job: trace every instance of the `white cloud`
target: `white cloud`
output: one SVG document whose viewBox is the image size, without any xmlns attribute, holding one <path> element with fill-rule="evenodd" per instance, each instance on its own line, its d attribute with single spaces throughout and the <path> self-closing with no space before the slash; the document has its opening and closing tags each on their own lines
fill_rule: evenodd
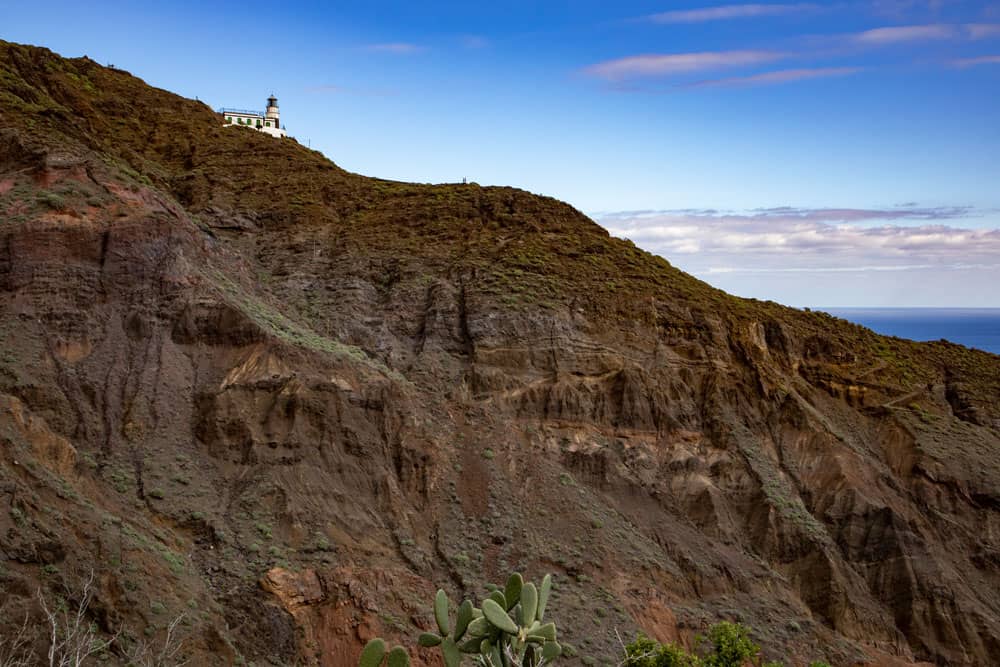
<svg viewBox="0 0 1000 667">
<path fill-rule="evenodd" d="M 882 209 L 815 209 L 781 208 L 735 213 L 712 211 L 671 211 L 603 214 L 597 219 L 615 235 L 629 238 L 641 246 L 669 258 L 692 254 L 689 265 L 700 273 L 911 270 L 915 268 L 988 266 L 1000 268 L 1000 229 L 983 229 L 955 226 L 946 223 L 974 218 L 980 213 L 964 207 L 934 208 L 898 207 Z"/>
<path fill-rule="evenodd" d="M 957 41 L 975 41 L 1000 36 L 1000 24 L 987 24 L 983 23 L 967 24 L 933 23 L 934 24 L 893 26 L 876 28 L 850 35 L 849 39 L 857 44 L 867 46 L 888 46 L 907 43 L 950 40 Z"/>
<path fill-rule="evenodd" d="M 964 58 L 953 60 L 951 64 L 956 67 L 963 68 L 973 67 L 983 65 L 1000 65 L 1000 55 L 990 55 L 984 56 Z"/>
<path fill-rule="evenodd" d="M 686 85 L 692 88 L 723 87 L 746 87 L 774 85 L 821 78 L 842 77 L 860 72 L 864 68 L 854 67 L 828 67 L 824 68 L 804 68 L 773 71 L 751 75 L 708 80 L 696 82 Z"/>
<path fill-rule="evenodd" d="M 648 54 L 632 56 L 598 63 L 585 68 L 584 72 L 591 76 L 611 81 L 618 81 L 636 78 L 669 76 L 730 68 L 746 67 L 770 63 L 789 56 L 781 52 L 754 50 L 741 50 L 671 54 Z"/>
<path fill-rule="evenodd" d="M 962 35 L 958 26 L 946 24 L 933 24 L 929 25 L 899 26 L 876 28 L 859 33 L 853 36 L 853 40 L 860 44 L 876 46 L 882 46 L 902 43 L 954 39 Z"/>
<path fill-rule="evenodd" d="M 781 61 L 801 61 L 808 58 L 840 56 L 853 51 L 937 42 L 973 42 L 1000 36 L 1000 24 L 986 23 L 928 23 L 930 24 L 885 26 L 854 33 L 845 33 L 813 38 L 815 43 L 839 46 L 831 51 L 747 49 L 741 50 L 639 54 L 598 62 L 582 69 L 583 74 L 610 82 L 611 89 L 620 92 L 640 92 L 658 89 L 650 80 L 671 78 L 680 79 L 679 85 L 689 88 L 762 86 L 781 84 L 812 79 L 847 76 L 862 71 L 863 67 L 833 64 L 817 67 L 796 67 L 767 71 L 758 70 Z M 774 5 L 752 4 L 666 12 L 648 18 L 662 22 L 696 22 L 780 12 L 811 5 Z M 697 81 L 683 80 L 691 75 L 737 69 L 752 70 L 750 74 Z M 951 60 L 952 66 L 961 67 L 994 63 L 994 56 Z"/>
<path fill-rule="evenodd" d="M 397 55 L 408 55 L 420 53 L 426 50 L 425 47 L 416 44 L 404 42 L 392 42 L 386 43 L 371 44 L 365 47 L 365 50 L 375 53 L 381 53 Z"/>
<path fill-rule="evenodd" d="M 487 48 L 492 45 L 488 38 L 478 35 L 465 35 L 460 38 L 461 45 L 468 49 L 482 49 Z"/>
<path fill-rule="evenodd" d="M 814 4 L 798 3 L 796 4 L 746 4 L 728 5 L 696 9 L 668 11 L 652 15 L 646 18 L 651 22 L 664 24 L 683 23 L 695 23 L 746 18 L 750 18 L 785 15 L 813 11 L 819 8 Z"/>
<path fill-rule="evenodd" d="M 594 217 L 616 236 L 627 237 L 646 250 L 663 256 L 676 266 L 730 293 L 803 306 L 943 306 L 1000 307 L 995 286 L 1000 283 L 1000 221 L 998 212 L 959 207 L 925 208 L 909 204 L 881 209 L 822 209 L 782 208 L 736 212 L 710 210 L 646 211 L 601 214 Z M 983 228 L 988 221 L 995 228 Z"/>
<path fill-rule="evenodd" d="M 1000 24 L 967 24 L 965 27 L 971 39 L 976 40 L 986 39 L 994 37 L 1000 37 Z"/>
</svg>

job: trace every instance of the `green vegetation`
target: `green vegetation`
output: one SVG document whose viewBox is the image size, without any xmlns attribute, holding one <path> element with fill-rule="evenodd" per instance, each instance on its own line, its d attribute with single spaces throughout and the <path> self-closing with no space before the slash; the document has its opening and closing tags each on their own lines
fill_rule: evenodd
<svg viewBox="0 0 1000 667">
<path fill-rule="evenodd" d="M 384 658 L 386 667 L 407 667 L 409 664 L 409 657 L 404 648 L 398 646 L 394 648 L 386 654 L 386 648 L 385 643 L 381 638 L 376 638 L 369 642 L 364 649 L 359 660 L 359 667 L 380 667 L 383 663 Z"/>
<path fill-rule="evenodd" d="M 132 478 L 126 471 L 116 468 L 110 469 L 110 475 L 113 488 L 119 493 L 123 494 L 127 492 L 132 482 Z"/>
<path fill-rule="evenodd" d="M 477 609 L 468 598 L 455 611 L 445 591 L 439 589 L 432 604 L 437 632 L 423 632 L 416 641 L 422 648 L 439 648 L 445 667 L 460 667 L 469 663 L 480 667 L 539 667 L 550 664 L 560 657 L 579 657 L 578 650 L 567 644 L 558 644 L 555 623 L 543 623 L 552 583 L 551 575 L 547 575 L 537 587 L 514 572 L 503 587 L 488 585 L 489 594 Z M 724 621 L 712 626 L 705 636 L 695 636 L 695 648 L 692 652 L 675 643 L 660 643 L 641 634 L 627 646 L 619 667 L 782 667 L 783 663 L 765 660 L 758 645 L 751 639 L 749 628 L 739 623 Z M 409 659 L 406 650 L 398 646 L 387 654 L 384 639 L 375 638 L 366 645 L 360 657 L 359 667 L 408 667 Z M 580 656 L 581 664 L 598 665 L 598 660 L 592 656 Z M 830 667 L 826 662 L 814 661 L 809 667 Z"/>
<path fill-rule="evenodd" d="M 39 195 L 38 200 L 39 203 L 53 210 L 61 210 L 65 208 L 66 203 L 64 198 L 57 194 L 49 192 L 45 192 Z"/>
<path fill-rule="evenodd" d="M 690 652 L 680 645 L 673 643 L 662 644 L 642 635 L 625 647 L 625 657 L 621 667 L 779 667 L 784 663 L 764 661 L 760 647 L 749 637 L 750 629 L 738 623 L 723 621 L 711 627 L 705 637 L 699 636 L 695 638 L 696 648 L 694 652 Z M 822 662 L 813 662 L 809 667 L 830 667 Z"/>
<path fill-rule="evenodd" d="M 749 467 L 760 479 L 761 487 L 770 506 L 786 520 L 800 527 L 805 535 L 817 543 L 830 543 L 830 538 L 823 525 L 813 516 L 782 473 L 776 463 L 762 449 L 757 438 L 745 427 L 740 426 L 735 429 L 736 442 Z"/>
<path fill-rule="evenodd" d="M 492 586 L 489 595 L 477 609 L 468 598 L 461 603 L 452 618 L 450 601 L 445 591 L 439 590 L 434 598 L 433 609 L 438 633 L 421 633 L 417 643 L 424 648 L 439 647 L 445 667 L 461 667 L 466 656 L 477 665 L 493 667 L 538 667 L 552 662 L 564 652 L 557 640 L 556 624 L 543 622 L 552 587 L 552 575 L 546 575 L 538 586 L 531 582 L 525 582 L 518 572 L 508 578 L 505 587 Z M 367 644 L 361 656 L 358 667 L 379 667 L 385 654 L 385 642 L 377 637 Z M 388 654 L 387 667 L 404 667 L 409 664 L 406 651 L 398 647 Z"/>
<path fill-rule="evenodd" d="M 741 667 L 746 663 L 761 664 L 760 647 L 751 640 L 748 628 L 740 624 L 724 621 L 714 626 L 709 630 L 707 638 L 712 647 L 711 651 L 702 661 L 703 667 Z M 763 663 L 766 665 L 775 663 Z"/>
<path fill-rule="evenodd" d="M 374 368 L 380 372 L 405 383 L 405 378 L 378 360 L 370 358 L 362 349 L 319 335 L 305 326 L 286 317 L 277 310 L 241 287 L 218 270 L 212 270 L 204 274 L 227 298 L 231 303 L 265 331 L 290 344 L 341 357 L 346 357 Z"/>
<path fill-rule="evenodd" d="M 927 425 L 931 425 L 938 420 L 938 417 L 924 409 L 920 404 L 913 402 L 907 407 L 919 418 L 921 422 Z"/>
<path fill-rule="evenodd" d="M 682 647 L 673 643 L 661 644 L 640 634 L 636 640 L 626 646 L 624 667 L 698 667 L 701 663 L 697 657 L 689 653 Z"/>
</svg>

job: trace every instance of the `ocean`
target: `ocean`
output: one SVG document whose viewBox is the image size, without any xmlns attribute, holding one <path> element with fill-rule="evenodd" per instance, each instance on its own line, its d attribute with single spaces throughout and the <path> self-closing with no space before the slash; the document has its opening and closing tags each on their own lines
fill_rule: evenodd
<svg viewBox="0 0 1000 667">
<path fill-rule="evenodd" d="M 952 342 L 1000 355 L 1000 309 L 984 308 L 969 309 L 965 308 L 814 308 L 869 328 L 881 334 L 921 341 L 946 339 Z"/>
</svg>

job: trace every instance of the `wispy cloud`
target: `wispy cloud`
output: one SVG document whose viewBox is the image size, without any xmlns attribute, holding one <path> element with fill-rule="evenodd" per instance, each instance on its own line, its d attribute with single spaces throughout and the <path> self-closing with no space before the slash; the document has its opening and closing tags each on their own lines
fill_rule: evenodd
<svg viewBox="0 0 1000 667">
<path fill-rule="evenodd" d="M 747 274 L 776 274 L 789 273 L 808 274 L 823 273 L 861 273 L 874 272 L 878 273 L 893 272 L 938 270 L 1000 269 L 1000 262 L 977 263 L 954 262 L 945 264 L 899 264 L 877 265 L 823 266 L 780 267 L 718 266 L 709 267 L 700 273 L 704 275 L 732 274 L 736 273 Z"/>
<path fill-rule="evenodd" d="M 421 45 L 405 42 L 392 42 L 386 43 L 371 44 L 365 47 L 365 50 L 375 53 L 380 53 L 400 55 L 407 55 L 421 53 L 427 49 Z"/>
<path fill-rule="evenodd" d="M 866 7 L 876 14 L 901 20 L 916 13 L 937 15 L 953 0 L 869 0 L 868 2 L 858 3 L 858 7 Z"/>
<path fill-rule="evenodd" d="M 688 84 L 685 87 L 694 88 L 749 87 L 757 86 L 776 85 L 805 80 L 847 76 L 860 72 L 864 68 L 856 67 L 830 67 L 826 68 L 807 68 L 780 70 L 744 76 L 701 81 Z"/>
<path fill-rule="evenodd" d="M 723 223 L 729 225 L 794 224 L 805 222 L 828 224 L 857 224 L 884 221 L 946 221 L 974 217 L 979 213 L 970 206 L 922 207 L 912 201 L 898 206 L 882 208 L 809 208 L 785 206 L 738 211 L 724 211 L 716 209 L 695 209 L 626 211 L 600 214 L 602 220 L 626 220 L 634 223 L 654 221 L 665 221 L 671 223 L 680 220 L 701 223 Z"/>
<path fill-rule="evenodd" d="M 468 49 L 481 49 L 489 47 L 492 44 L 488 38 L 478 35 L 463 35 L 460 39 L 462 46 Z"/>
<path fill-rule="evenodd" d="M 971 39 L 975 40 L 986 39 L 994 37 L 1000 37 L 1000 24 L 993 24 L 980 23 L 976 24 L 967 24 L 965 27 Z"/>
<path fill-rule="evenodd" d="M 646 17 L 648 21 L 663 24 L 696 23 L 748 18 L 778 16 L 814 11 L 818 9 L 817 5 L 809 3 L 797 3 L 795 4 L 738 4 L 686 10 L 675 10 L 654 14 Z"/>
<path fill-rule="evenodd" d="M 952 61 L 951 64 L 956 67 L 965 68 L 986 65 L 1000 65 L 1000 55 L 988 55 L 984 56 L 958 59 Z"/>
<path fill-rule="evenodd" d="M 338 94 L 346 92 L 348 88 L 333 84 L 320 84 L 322 85 L 309 86 L 305 90 L 310 93 L 319 93 Z"/>
<path fill-rule="evenodd" d="M 670 258 L 678 257 L 697 273 L 764 272 L 898 271 L 919 268 L 1000 267 L 1000 229 L 978 229 L 954 224 L 960 220 L 966 224 L 985 214 L 969 207 L 858 209 L 806 209 L 785 207 L 745 212 L 725 212 L 705 210 L 627 212 L 599 215 L 597 219 L 615 235 L 630 238 L 642 247 Z"/>
<path fill-rule="evenodd" d="M 958 26 L 943 24 L 930 24 L 932 25 L 899 26 L 876 28 L 852 35 L 852 40 L 859 44 L 877 46 L 888 45 L 911 42 L 921 42 L 954 39 L 962 35 Z"/>
<path fill-rule="evenodd" d="M 758 71 L 778 61 L 810 60 L 842 58 L 862 50 L 949 41 L 964 42 L 1000 37 L 1000 23 L 930 23 L 918 25 L 901 25 L 877 27 L 860 32 L 804 37 L 797 48 L 767 50 L 753 49 L 680 53 L 652 53 L 632 55 L 593 64 L 582 69 L 585 75 L 606 81 L 615 92 L 666 92 L 677 87 L 698 88 L 774 85 L 812 79 L 849 76 L 864 68 L 833 63 L 819 67 L 791 67 L 774 71 Z M 653 15 L 646 19 L 664 23 L 690 23 L 809 10 L 817 6 L 798 2 L 794 4 L 739 4 L 688 10 L 676 10 Z M 741 68 L 757 71 L 751 74 L 691 81 L 691 75 Z M 958 67 L 993 64 L 992 56 L 954 60 L 951 64 Z M 680 80 L 676 85 L 656 85 L 649 80 L 671 78 Z"/>
<path fill-rule="evenodd" d="M 610 81 L 619 81 L 638 78 L 660 77 L 681 74 L 687 74 L 714 70 L 762 65 L 786 58 L 788 54 L 772 51 L 750 50 L 671 54 L 644 54 L 606 61 L 592 65 L 584 69 L 584 73 L 590 76 Z"/>
<path fill-rule="evenodd" d="M 961 24 L 935 23 L 930 24 L 881 27 L 850 35 L 849 40 L 857 44 L 872 46 L 885 46 L 905 43 L 953 40 L 980 40 L 1000 36 L 1000 24 Z"/>
</svg>

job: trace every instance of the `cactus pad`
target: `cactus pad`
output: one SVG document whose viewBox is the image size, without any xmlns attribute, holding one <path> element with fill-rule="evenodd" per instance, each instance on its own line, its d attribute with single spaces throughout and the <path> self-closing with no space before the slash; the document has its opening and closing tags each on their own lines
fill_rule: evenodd
<svg viewBox="0 0 1000 667">
<path fill-rule="evenodd" d="M 518 627 L 503 608 L 494 600 L 490 599 L 484 601 L 482 609 L 486 618 L 492 625 L 509 634 L 518 634 Z"/>
<path fill-rule="evenodd" d="M 376 638 L 368 642 L 364 648 L 359 659 L 358 667 L 379 667 L 383 659 L 386 649 L 384 639 Z"/>
<path fill-rule="evenodd" d="M 410 663 L 408 654 L 404 648 L 399 645 L 391 650 L 387 657 L 386 663 L 387 667 L 409 667 Z"/>
</svg>

